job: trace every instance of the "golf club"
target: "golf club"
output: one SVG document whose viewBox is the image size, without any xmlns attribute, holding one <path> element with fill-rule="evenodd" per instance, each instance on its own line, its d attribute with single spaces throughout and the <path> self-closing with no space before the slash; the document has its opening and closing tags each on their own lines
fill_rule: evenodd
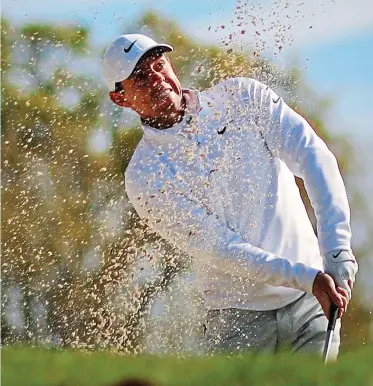
<svg viewBox="0 0 373 386">
<path fill-rule="evenodd" d="M 328 358 L 329 351 L 333 336 L 338 314 L 338 306 L 333 303 L 332 302 L 330 309 L 329 321 L 328 323 L 326 340 L 325 342 L 323 356 L 324 363 L 326 363 Z"/>
</svg>

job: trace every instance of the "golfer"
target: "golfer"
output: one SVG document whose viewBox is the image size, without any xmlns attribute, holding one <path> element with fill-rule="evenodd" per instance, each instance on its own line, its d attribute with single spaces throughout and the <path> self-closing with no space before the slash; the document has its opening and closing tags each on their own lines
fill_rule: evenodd
<svg viewBox="0 0 373 386">
<path fill-rule="evenodd" d="M 157 43 L 149 37 L 137 33 L 119 36 L 104 53 L 104 73 L 110 92 L 110 98 L 116 105 L 131 109 L 139 114 L 144 134 L 133 155 L 125 174 L 126 193 L 137 212 L 155 232 L 193 258 L 198 288 L 203 296 L 206 309 L 204 336 L 207 351 L 232 353 L 247 350 L 264 351 L 274 353 L 285 348 L 298 352 L 308 351 L 322 353 L 326 334 L 328 313 L 332 301 L 338 306 L 340 318 L 347 308 L 358 265 L 351 250 L 350 212 L 345 188 L 334 156 L 305 120 L 285 103 L 283 99 L 267 86 L 253 79 L 245 78 L 228 79 L 202 92 L 192 89 L 183 89 L 170 60 L 165 53 L 174 49 L 169 45 Z M 314 232 L 293 176 L 302 177 L 317 218 L 317 237 Z M 337 358 L 340 341 L 340 319 L 336 327 L 329 358 Z"/>
</svg>

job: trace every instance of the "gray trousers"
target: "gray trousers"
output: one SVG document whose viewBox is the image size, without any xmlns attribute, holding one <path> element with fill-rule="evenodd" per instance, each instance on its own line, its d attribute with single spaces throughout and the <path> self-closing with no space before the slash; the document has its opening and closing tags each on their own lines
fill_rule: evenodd
<svg viewBox="0 0 373 386">
<path fill-rule="evenodd" d="M 273 354 L 280 351 L 303 352 L 309 352 L 322 355 L 328 322 L 316 298 L 309 294 L 304 294 L 294 302 L 282 308 L 268 311 L 255 311 L 233 308 L 207 311 L 204 327 L 205 327 L 204 335 L 205 345 L 208 353 L 225 353 L 229 354 L 237 352 L 248 351 L 266 352 Z M 336 359 L 338 354 L 340 342 L 340 320 L 338 319 L 329 355 L 330 360 Z"/>
</svg>

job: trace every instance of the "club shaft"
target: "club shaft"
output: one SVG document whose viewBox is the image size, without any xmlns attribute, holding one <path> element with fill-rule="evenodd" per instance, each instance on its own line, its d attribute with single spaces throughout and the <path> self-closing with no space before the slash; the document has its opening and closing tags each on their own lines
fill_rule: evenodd
<svg viewBox="0 0 373 386">
<path fill-rule="evenodd" d="M 330 309 L 329 319 L 326 338 L 325 343 L 323 355 L 324 363 L 326 363 L 328 359 L 329 352 L 332 341 L 334 331 L 338 314 L 338 306 L 333 303 L 332 302 Z"/>
<path fill-rule="evenodd" d="M 328 330 L 325 342 L 323 355 L 324 363 L 326 363 L 328 358 L 330 348 L 333 336 L 333 330 Z"/>
</svg>

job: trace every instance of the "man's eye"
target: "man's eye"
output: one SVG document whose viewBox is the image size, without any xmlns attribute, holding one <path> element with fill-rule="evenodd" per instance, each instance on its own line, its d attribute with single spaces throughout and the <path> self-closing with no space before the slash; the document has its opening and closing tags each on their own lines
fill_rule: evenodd
<svg viewBox="0 0 373 386">
<path fill-rule="evenodd" d="M 162 61 L 160 62 L 158 62 L 156 66 L 157 68 L 157 70 L 161 70 L 164 66 L 166 64 Z"/>
</svg>

